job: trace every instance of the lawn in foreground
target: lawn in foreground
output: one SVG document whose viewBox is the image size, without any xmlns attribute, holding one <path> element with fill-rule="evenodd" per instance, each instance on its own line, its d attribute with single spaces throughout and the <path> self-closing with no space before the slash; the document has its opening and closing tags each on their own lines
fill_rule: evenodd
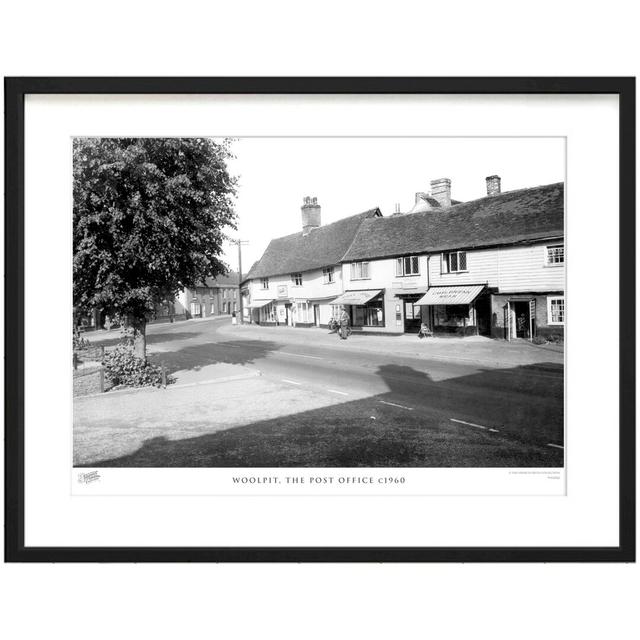
<svg viewBox="0 0 640 640">
<path fill-rule="evenodd" d="M 285 416 L 182 439 L 155 437 L 145 440 L 137 451 L 116 458 L 94 462 L 89 466 L 122 467 L 562 467 L 563 451 L 547 447 L 543 442 L 533 443 L 454 424 L 443 418 L 415 412 L 401 412 L 370 398 Z"/>
</svg>

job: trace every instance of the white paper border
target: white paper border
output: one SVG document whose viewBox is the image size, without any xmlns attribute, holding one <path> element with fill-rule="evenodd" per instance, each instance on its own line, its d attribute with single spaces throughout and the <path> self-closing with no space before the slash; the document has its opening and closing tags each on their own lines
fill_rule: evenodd
<svg viewBox="0 0 640 640">
<path fill-rule="evenodd" d="M 588 306 L 595 292 L 606 292 L 607 307 L 618 311 L 617 272 L 617 264 L 618 210 L 618 108 L 616 96 L 28 96 L 26 100 L 25 163 L 26 314 L 25 379 L 25 541 L 27 545 L 242 546 L 246 545 L 533 546 L 618 545 L 618 322 L 608 325 L 606 345 L 595 341 L 593 321 L 571 322 L 572 310 Z M 572 303 L 568 301 L 568 448 L 569 488 L 567 497 L 347 497 L 339 498 L 111 497 L 73 498 L 69 493 L 68 427 L 71 423 L 70 386 L 58 370 L 70 351 L 70 338 L 65 340 L 70 296 L 70 177 L 66 160 L 70 135 L 236 135 L 501 135 L 566 136 L 568 141 L 568 173 L 567 178 L 569 262 L 567 276 Z M 34 312 L 34 300 L 40 308 L 53 309 L 43 331 L 41 314 Z M 607 260 L 594 252 L 606 236 Z"/>
</svg>

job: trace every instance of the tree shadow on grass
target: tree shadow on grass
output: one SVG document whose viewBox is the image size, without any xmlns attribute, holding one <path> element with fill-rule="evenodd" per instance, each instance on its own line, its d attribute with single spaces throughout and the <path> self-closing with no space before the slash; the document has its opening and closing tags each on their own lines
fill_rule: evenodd
<svg viewBox="0 0 640 640">
<path fill-rule="evenodd" d="M 493 369 L 435 383 L 428 374 L 407 366 L 391 365 L 379 366 L 378 373 L 390 391 L 375 396 L 257 422 L 190 438 L 172 440 L 165 437 L 150 438 L 136 451 L 128 455 L 87 465 L 111 467 L 563 467 L 563 450 L 547 446 L 549 442 L 563 445 L 563 378 L 553 373 L 561 371 L 552 363 L 501 370 Z M 422 406 L 416 402 L 416 394 L 427 400 Z M 488 430 L 490 426 L 500 428 L 496 432 Z M 465 425 L 452 419 L 469 421 Z M 405 409 L 413 402 L 413 410 Z"/>
</svg>

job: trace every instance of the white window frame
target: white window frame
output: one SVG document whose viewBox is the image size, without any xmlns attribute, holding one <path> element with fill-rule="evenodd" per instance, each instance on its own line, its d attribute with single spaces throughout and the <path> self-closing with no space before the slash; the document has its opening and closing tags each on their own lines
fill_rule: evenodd
<svg viewBox="0 0 640 640">
<path fill-rule="evenodd" d="M 369 272 L 370 262 L 368 261 L 359 261 L 350 263 L 350 280 L 366 280 L 370 279 L 370 270 Z M 363 274 L 365 270 L 363 265 L 366 265 L 366 275 Z M 360 275 L 356 275 L 359 269 Z"/>
<path fill-rule="evenodd" d="M 412 256 L 407 256 L 396 259 L 396 277 L 405 277 L 420 276 L 420 265 L 419 256 L 415 255 L 410 255 Z M 417 267 L 417 271 L 413 272 L 411 268 L 414 263 L 414 260 Z M 406 269 L 407 263 L 410 265 L 410 271 L 408 274 Z"/>
<path fill-rule="evenodd" d="M 565 265 L 565 250 L 564 243 L 559 243 L 555 244 L 545 245 L 545 265 L 551 267 L 560 267 Z M 559 249 L 560 247 L 562 250 L 562 261 L 551 261 L 550 258 L 549 251 L 555 249 Z"/>
<path fill-rule="evenodd" d="M 443 268 L 444 273 L 464 273 L 468 272 L 468 260 L 467 251 L 450 251 L 442 253 L 442 262 L 444 269 Z M 460 269 L 458 268 L 454 270 L 451 269 L 451 263 L 450 258 L 454 253 L 457 257 L 456 262 L 459 267 L 460 261 L 460 255 L 465 254 L 465 269 Z"/>
<path fill-rule="evenodd" d="M 334 267 L 326 267 L 328 268 L 323 268 L 323 274 L 324 284 L 331 284 L 335 282 L 335 274 Z"/>
<path fill-rule="evenodd" d="M 291 274 L 291 278 L 292 286 L 297 287 L 298 287 L 302 286 L 303 282 L 303 277 L 302 272 L 296 272 L 298 273 L 293 273 Z"/>
<path fill-rule="evenodd" d="M 261 278 L 261 286 L 262 290 L 270 289 L 269 288 L 269 278 L 267 277 L 265 278 Z"/>
<path fill-rule="evenodd" d="M 547 324 L 550 326 L 564 326 L 566 319 L 565 296 L 547 296 Z M 552 307 L 552 303 L 556 301 L 562 301 L 562 311 L 563 321 L 553 321 Z"/>
</svg>

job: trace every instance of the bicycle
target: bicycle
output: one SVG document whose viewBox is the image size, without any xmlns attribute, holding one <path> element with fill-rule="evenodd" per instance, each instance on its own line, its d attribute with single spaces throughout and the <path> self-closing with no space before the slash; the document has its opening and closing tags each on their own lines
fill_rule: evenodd
<svg viewBox="0 0 640 640">
<path fill-rule="evenodd" d="M 340 326 L 337 332 L 338 335 L 340 339 L 345 339 L 345 340 L 352 334 L 352 330 L 350 326 L 349 327 L 348 325 L 344 327 Z"/>
</svg>

